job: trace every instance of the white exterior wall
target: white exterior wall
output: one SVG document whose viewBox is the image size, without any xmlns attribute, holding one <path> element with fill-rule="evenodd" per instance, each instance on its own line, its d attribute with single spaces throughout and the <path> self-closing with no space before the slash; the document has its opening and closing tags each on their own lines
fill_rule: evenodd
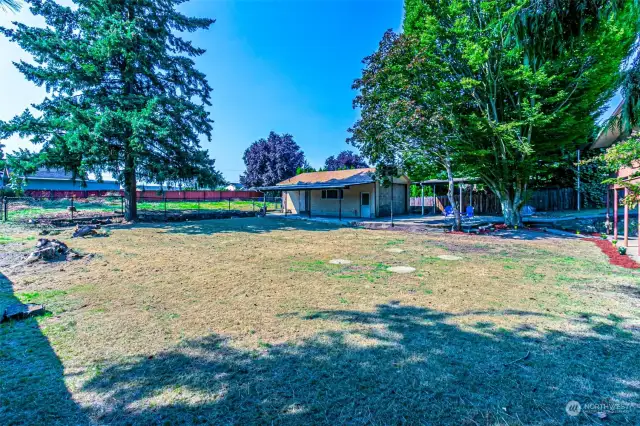
<svg viewBox="0 0 640 426">
<path fill-rule="evenodd" d="M 300 214 L 301 210 L 305 210 L 305 191 L 288 191 L 283 193 L 283 207 L 287 209 L 288 212 L 292 214 Z"/>
<path fill-rule="evenodd" d="M 341 205 L 342 217 L 361 217 L 360 208 L 360 194 L 367 191 L 370 195 L 370 217 L 375 217 L 376 208 L 375 199 L 375 183 L 361 185 L 355 185 L 343 190 L 343 197 Z M 322 190 L 311 190 L 311 215 L 324 216 L 339 216 L 340 200 L 336 199 L 322 199 Z M 288 212 L 292 214 L 303 214 L 303 209 L 306 213 L 305 200 L 305 191 L 289 191 L 284 193 L 285 206 Z"/>
</svg>

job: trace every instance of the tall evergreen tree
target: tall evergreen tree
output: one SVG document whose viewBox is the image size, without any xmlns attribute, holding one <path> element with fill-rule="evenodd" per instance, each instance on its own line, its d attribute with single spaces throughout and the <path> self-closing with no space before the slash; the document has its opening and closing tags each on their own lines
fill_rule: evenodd
<svg viewBox="0 0 640 426">
<path fill-rule="evenodd" d="M 64 7 L 51 0 L 27 0 L 33 15 L 43 16 L 47 25 L 43 28 L 16 23 L 14 29 L 0 28 L 0 32 L 33 56 L 33 63 L 23 61 L 15 64 L 28 80 L 47 89 L 48 95 L 41 103 L 34 105 L 35 113 L 27 110 L 7 123 L 0 123 L 0 140 L 16 133 L 42 146 L 39 156 L 45 165 L 67 169 L 80 177 L 92 172 L 99 176 L 106 171 L 118 177 L 125 189 L 125 217 L 129 220 L 137 219 L 136 182 L 142 180 L 161 182 L 195 181 L 200 185 L 214 186 L 221 176 L 214 169 L 214 162 L 200 146 L 200 136 L 211 138 L 212 122 L 205 107 L 210 104 L 210 87 L 204 74 L 196 69 L 193 58 L 205 53 L 177 34 L 208 28 L 214 21 L 210 19 L 188 17 L 176 11 L 176 6 L 186 0 L 74 0 L 75 7 Z"/>
<path fill-rule="evenodd" d="M 0 0 L 0 10 L 7 10 L 18 11 L 20 8 L 20 3 L 16 0 Z"/>
</svg>

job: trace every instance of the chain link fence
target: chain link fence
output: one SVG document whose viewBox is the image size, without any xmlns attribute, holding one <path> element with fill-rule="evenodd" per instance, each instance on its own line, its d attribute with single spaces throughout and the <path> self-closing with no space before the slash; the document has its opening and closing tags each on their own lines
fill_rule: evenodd
<svg viewBox="0 0 640 426">
<path fill-rule="evenodd" d="M 72 197 L 59 199 L 28 197 L 2 197 L 2 220 L 6 222 L 53 224 L 67 222 L 79 222 L 95 220 L 104 220 L 119 221 L 124 217 L 124 197 L 119 195 L 80 198 Z M 282 210 L 282 201 L 280 197 L 209 199 L 205 198 L 197 199 L 176 199 L 155 196 L 153 197 L 139 197 L 137 202 L 139 220 L 160 221 L 172 221 L 190 219 L 201 219 L 223 217 L 230 217 L 235 214 L 241 216 L 252 216 L 258 212 L 264 207 L 267 212 Z"/>
<path fill-rule="evenodd" d="M 139 197 L 138 202 L 138 216 L 143 220 L 156 221 L 163 220 L 170 221 L 186 219 L 201 219 L 223 217 L 229 217 L 234 214 L 242 216 L 251 216 L 259 212 L 261 208 L 265 208 L 266 212 L 282 210 L 282 199 L 278 197 L 244 198 L 210 199 L 205 198 L 197 199 L 178 199 L 151 197 Z"/>
</svg>

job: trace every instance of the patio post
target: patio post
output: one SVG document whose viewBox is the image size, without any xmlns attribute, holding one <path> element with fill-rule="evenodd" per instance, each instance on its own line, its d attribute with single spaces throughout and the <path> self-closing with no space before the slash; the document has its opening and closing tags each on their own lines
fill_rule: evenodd
<svg viewBox="0 0 640 426">
<path fill-rule="evenodd" d="M 312 193 L 311 190 L 308 190 L 309 197 L 308 214 L 309 219 L 311 216 L 311 198 Z M 306 194 L 305 192 L 305 196 L 306 198 Z"/>
<path fill-rule="evenodd" d="M 637 247 L 639 257 L 640 255 L 640 200 L 639 200 L 637 205 L 638 215 L 637 220 L 638 218 L 637 229 Z"/>
<path fill-rule="evenodd" d="M 462 213 L 463 195 L 463 192 L 462 185 L 463 184 L 459 183 L 459 207 L 458 209 L 459 213 Z"/>
<path fill-rule="evenodd" d="M 436 192 L 436 185 L 434 182 L 433 187 L 433 214 L 436 215 L 436 205 L 437 201 Z"/>
<path fill-rule="evenodd" d="M 394 199 L 393 195 L 394 193 L 393 188 L 394 186 L 393 179 L 392 177 L 391 184 L 391 223 L 391 227 L 394 227 L 393 214 L 394 203 Z"/>
<path fill-rule="evenodd" d="M 339 207 L 339 221 L 341 221 L 342 213 L 341 209 L 342 203 L 342 190 L 338 189 Z"/>
<path fill-rule="evenodd" d="M 628 238 L 629 222 L 629 207 L 627 203 L 625 201 L 624 210 L 624 246 L 628 248 Z M 625 188 L 625 197 L 629 196 L 628 195 L 628 188 Z"/>
<path fill-rule="evenodd" d="M 424 215 L 424 186 L 421 182 L 421 213 L 423 217 Z"/>
<path fill-rule="evenodd" d="M 614 185 L 613 210 L 613 217 L 614 215 L 613 222 L 613 237 L 616 241 L 617 240 L 618 236 L 618 192 L 616 187 Z"/>
<path fill-rule="evenodd" d="M 610 210 L 610 188 L 607 187 L 606 196 L 606 221 L 608 222 L 610 218 L 609 216 Z"/>
</svg>

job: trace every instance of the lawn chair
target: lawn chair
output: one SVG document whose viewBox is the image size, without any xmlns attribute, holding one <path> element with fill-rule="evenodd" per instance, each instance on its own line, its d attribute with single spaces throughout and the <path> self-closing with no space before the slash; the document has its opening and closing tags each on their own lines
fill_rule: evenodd
<svg viewBox="0 0 640 426">
<path fill-rule="evenodd" d="M 443 211 L 443 215 L 445 220 L 447 219 L 454 218 L 455 216 L 453 207 L 449 205 L 450 206 L 446 206 Z"/>
<path fill-rule="evenodd" d="M 520 213 L 522 217 L 526 217 L 531 216 L 535 214 L 536 210 L 533 206 L 528 205 L 524 205 L 526 206 L 523 206 L 520 212 Z"/>
<path fill-rule="evenodd" d="M 466 210 L 464 214 L 462 214 L 461 218 L 462 222 L 467 224 L 468 226 L 468 230 L 470 233 L 471 226 L 474 216 L 474 210 L 473 206 L 468 206 L 467 205 Z"/>
</svg>

